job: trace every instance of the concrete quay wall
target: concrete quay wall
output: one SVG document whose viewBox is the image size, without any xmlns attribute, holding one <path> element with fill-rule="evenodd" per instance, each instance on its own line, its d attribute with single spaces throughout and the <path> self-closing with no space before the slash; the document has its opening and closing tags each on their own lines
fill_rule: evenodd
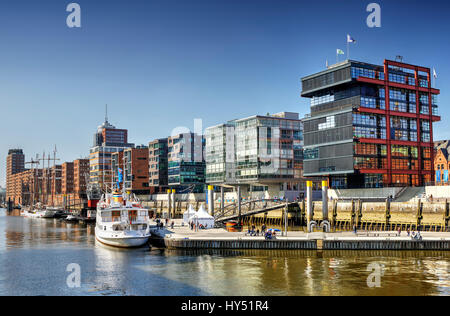
<svg viewBox="0 0 450 316">
<path fill-rule="evenodd" d="M 387 240 L 386 238 L 372 239 L 358 239 L 310 240 L 284 239 L 285 240 L 241 239 L 213 239 L 165 238 L 163 241 L 165 247 L 172 249 L 182 249 L 186 250 L 205 249 L 250 249 L 257 250 L 261 249 L 266 250 L 428 250 L 433 250 L 446 251 L 450 250 L 450 240 L 440 239 L 418 241 L 408 240 Z"/>
</svg>

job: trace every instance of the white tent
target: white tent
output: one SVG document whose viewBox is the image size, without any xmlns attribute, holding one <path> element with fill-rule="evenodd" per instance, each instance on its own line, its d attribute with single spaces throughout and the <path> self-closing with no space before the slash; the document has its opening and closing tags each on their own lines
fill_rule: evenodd
<svg viewBox="0 0 450 316">
<path fill-rule="evenodd" d="M 186 210 L 183 214 L 183 222 L 187 224 L 188 223 L 190 218 L 194 215 L 196 214 L 196 213 L 192 205 L 190 203 L 188 210 Z"/>
<path fill-rule="evenodd" d="M 200 208 L 194 215 L 189 218 L 189 222 L 193 222 L 194 224 L 198 226 L 203 225 L 204 228 L 209 229 L 214 228 L 215 219 L 204 209 L 203 204 Z"/>
</svg>

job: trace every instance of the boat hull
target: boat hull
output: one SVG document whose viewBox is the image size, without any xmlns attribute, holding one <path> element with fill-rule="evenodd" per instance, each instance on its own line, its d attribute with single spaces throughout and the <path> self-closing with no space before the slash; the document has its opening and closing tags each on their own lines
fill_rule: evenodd
<svg viewBox="0 0 450 316">
<path fill-rule="evenodd" d="M 95 235 L 96 239 L 100 242 L 107 245 L 115 247 L 124 248 L 133 248 L 140 247 L 144 245 L 149 241 L 150 235 L 139 236 L 121 237 L 117 237 L 103 236 L 101 232 L 99 232 L 96 227 Z"/>
</svg>

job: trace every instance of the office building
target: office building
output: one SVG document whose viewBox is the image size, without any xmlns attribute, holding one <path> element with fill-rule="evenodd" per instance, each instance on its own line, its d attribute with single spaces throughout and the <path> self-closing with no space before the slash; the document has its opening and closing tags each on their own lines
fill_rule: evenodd
<svg viewBox="0 0 450 316">
<path fill-rule="evenodd" d="M 358 61 L 348 60 L 332 66 L 318 73 L 302 78 L 302 97 L 311 99 L 311 114 L 304 119 L 304 176 L 309 177 L 327 177 L 332 188 L 378 188 L 390 186 L 421 186 L 433 180 L 434 172 L 433 123 L 440 120 L 437 111 L 437 97 L 441 91 L 432 87 L 430 69 L 395 61 L 385 60 L 383 65 L 375 65 Z"/>
<path fill-rule="evenodd" d="M 90 150 L 90 154 L 89 158 L 90 162 L 90 180 L 92 184 L 97 185 L 104 190 L 111 189 L 107 186 L 112 182 L 111 154 L 117 152 L 122 151 L 127 148 L 133 148 L 135 144 L 128 143 L 128 131 L 125 129 L 118 129 L 109 123 L 107 117 L 105 117 L 105 122 L 97 128 L 97 132 L 95 133 L 93 145 Z"/>
</svg>

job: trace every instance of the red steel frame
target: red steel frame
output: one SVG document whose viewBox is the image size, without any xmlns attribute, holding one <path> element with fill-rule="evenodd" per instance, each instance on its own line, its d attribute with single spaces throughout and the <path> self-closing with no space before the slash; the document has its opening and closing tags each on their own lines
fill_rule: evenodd
<svg viewBox="0 0 450 316">
<path fill-rule="evenodd" d="M 434 176 L 434 153 L 433 130 L 433 122 L 440 121 L 441 117 L 433 115 L 432 106 L 432 94 L 440 95 L 440 90 L 431 87 L 431 72 L 429 68 L 422 67 L 388 60 L 384 60 L 384 80 L 362 77 L 358 77 L 356 81 L 384 86 L 385 90 L 385 110 L 361 107 L 357 110 L 360 112 L 384 115 L 386 118 L 386 139 L 358 139 L 362 143 L 387 145 L 387 169 L 368 169 L 360 170 L 361 173 L 378 174 L 387 174 L 388 182 L 383 185 L 392 185 L 392 174 L 399 174 L 418 175 L 419 181 L 419 185 L 423 185 L 421 176 L 429 174 L 432 180 Z M 418 149 L 418 170 L 392 170 L 391 145 L 399 145 L 416 146 Z M 417 142 L 392 140 L 390 130 L 390 116 L 396 116 L 408 118 L 417 118 Z M 394 111 L 390 111 L 389 92 L 390 87 L 412 90 L 416 92 L 416 113 L 407 113 Z M 403 84 L 389 81 L 389 66 L 403 68 L 413 70 L 415 75 L 415 86 L 410 86 L 407 81 Z M 421 126 L 420 119 L 429 120 L 430 124 L 430 142 L 425 143 L 421 141 Z M 427 171 L 421 170 L 422 160 L 422 147 L 430 147 L 431 170 Z M 419 92 L 423 92 L 428 93 L 429 105 L 429 115 L 420 114 L 420 103 Z M 427 73 L 428 87 L 420 87 L 419 76 L 419 72 Z"/>
</svg>

